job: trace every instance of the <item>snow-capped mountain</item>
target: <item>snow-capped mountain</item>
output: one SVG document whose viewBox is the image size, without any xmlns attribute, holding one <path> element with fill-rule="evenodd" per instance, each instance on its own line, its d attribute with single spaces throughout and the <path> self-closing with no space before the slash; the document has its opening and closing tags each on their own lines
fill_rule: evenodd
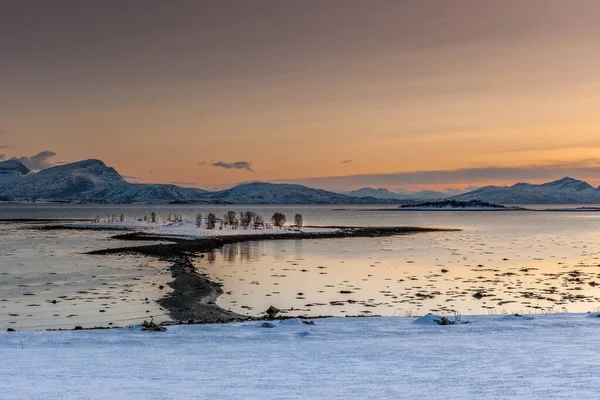
<svg viewBox="0 0 600 400">
<path fill-rule="evenodd" d="M 580 204 L 584 203 L 591 204 L 600 204 L 600 189 L 595 188 L 586 182 L 568 177 L 566 177 L 552 182 L 541 184 L 518 183 L 511 186 L 488 186 L 463 194 L 451 197 L 450 199 L 464 201 L 477 200 L 499 204 Z"/>
<path fill-rule="evenodd" d="M 175 202 L 188 203 L 206 203 L 205 197 L 208 192 L 204 190 L 195 188 L 186 188 L 168 184 L 144 184 L 124 183 L 126 184 L 117 185 L 95 192 L 88 201 L 104 202 L 111 203 L 171 203 Z"/>
<path fill-rule="evenodd" d="M 341 194 L 294 184 L 277 184 L 262 182 L 245 183 L 226 190 L 211 192 L 195 188 L 185 188 L 173 185 L 129 183 L 114 169 L 107 166 L 100 160 L 86 160 L 45 169 L 36 173 L 31 171 L 17 160 L 11 160 L 0 163 L 0 199 L 11 201 L 46 201 L 104 203 L 152 203 L 156 204 L 179 203 L 280 204 L 405 204 L 419 198 L 423 200 L 436 199 L 441 192 L 413 192 L 409 198 L 402 198 L 402 193 L 391 192 L 386 189 L 360 189 L 351 195 Z M 476 200 L 498 204 L 560 204 L 577 203 L 600 204 L 600 190 L 593 187 L 586 182 L 567 177 L 556 181 L 543 184 L 518 183 L 510 187 L 488 186 L 466 193 L 450 197 L 451 200 L 467 201 Z M 390 198 L 387 194 L 398 196 Z"/>
<path fill-rule="evenodd" d="M 239 185 L 233 188 L 208 194 L 206 198 L 214 202 L 246 204 L 362 204 L 387 203 L 387 201 L 370 197 L 354 197 L 299 185 L 291 184 L 277 184 L 262 182 L 254 182 Z"/>
<path fill-rule="evenodd" d="M 16 200 L 60 200 L 65 201 L 85 199 L 96 191 L 120 184 L 127 183 L 117 171 L 105 165 L 101 160 L 86 160 L 42 170 L 36 173 L 31 173 L 21 179 L 0 187 L 0 197 Z"/>
<path fill-rule="evenodd" d="M 0 162 L 0 185 L 8 184 L 18 180 L 25 176 L 32 171 L 24 165 L 18 160 L 7 160 L 9 161 Z"/>
<path fill-rule="evenodd" d="M 128 203 L 169 203 L 178 201 L 187 202 L 202 201 L 202 196 L 208 192 L 200 189 L 182 188 L 174 185 L 146 184 L 137 184 L 129 183 L 114 169 L 107 166 L 100 160 L 86 160 L 45 169 L 37 173 L 32 173 L 19 180 L 8 184 L 0 185 L 0 197 L 16 201 L 54 201 Z"/>
<path fill-rule="evenodd" d="M 185 188 L 173 185 L 129 183 L 114 169 L 107 166 L 100 160 L 87 160 L 45 169 L 36 173 L 25 170 L 13 163 L 7 164 L 6 169 L 16 174 L 15 169 L 19 169 L 19 179 L 11 179 L 0 185 L 0 199 L 12 201 L 47 201 L 105 203 L 221 203 L 244 204 L 360 204 L 389 203 L 395 201 L 370 198 L 358 198 L 298 185 L 274 184 L 261 182 L 242 184 L 230 189 L 214 192 L 193 188 Z"/>
</svg>

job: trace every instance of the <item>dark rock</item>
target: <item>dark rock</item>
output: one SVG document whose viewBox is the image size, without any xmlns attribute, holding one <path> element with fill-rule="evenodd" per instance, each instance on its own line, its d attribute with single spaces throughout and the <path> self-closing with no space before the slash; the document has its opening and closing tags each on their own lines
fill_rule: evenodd
<svg viewBox="0 0 600 400">
<path fill-rule="evenodd" d="M 161 332 L 163 332 L 167 330 L 165 327 L 156 325 L 153 321 L 152 319 L 150 322 L 146 321 L 143 321 L 142 326 L 142 331 Z"/>
<path fill-rule="evenodd" d="M 310 325 L 313 326 L 317 324 L 315 322 L 311 320 L 312 321 L 302 321 L 302 323 L 306 325 Z"/>
<path fill-rule="evenodd" d="M 274 328 L 275 326 L 273 324 L 266 322 L 262 324 L 262 327 L 265 328 Z"/>
<path fill-rule="evenodd" d="M 476 293 L 471 296 L 477 299 L 480 299 L 484 297 L 484 295 L 480 292 L 476 292 L 478 293 Z"/>
<path fill-rule="evenodd" d="M 450 272 L 446 269 L 442 269 L 441 272 L 443 273 L 447 273 Z"/>
<path fill-rule="evenodd" d="M 449 320 L 448 318 L 444 317 L 443 316 L 440 320 L 434 319 L 433 321 L 440 325 L 452 325 L 456 324 L 456 321 Z"/>
<path fill-rule="evenodd" d="M 83 330 L 83 327 L 81 326 L 75 326 L 74 330 Z"/>
<path fill-rule="evenodd" d="M 9 328 L 8 327 L 7 332 L 15 332 L 15 329 L 11 328 Z"/>
<path fill-rule="evenodd" d="M 275 318 L 278 313 L 280 313 L 281 310 L 280 310 L 273 306 L 270 306 L 268 310 L 266 310 L 268 317 L 272 319 Z"/>
</svg>

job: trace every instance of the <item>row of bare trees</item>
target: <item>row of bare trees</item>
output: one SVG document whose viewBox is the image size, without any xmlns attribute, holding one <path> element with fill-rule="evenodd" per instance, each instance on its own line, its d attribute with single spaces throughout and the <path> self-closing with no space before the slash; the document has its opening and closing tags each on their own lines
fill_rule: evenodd
<svg viewBox="0 0 600 400">
<path fill-rule="evenodd" d="M 238 214 L 233 211 L 227 211 L 220 220 L 216 218 L 215 214 L 211 213 L 207 214 L 205 218 L 200 212 L 196 217 L 196 226 L 200 228 L 204 226 L 208 229 L 215 229 L 217 222 L 220 224 L 220 230 L 224 227 L 228 227 L 232 229 L 237 229 L 240 227 L 243 229 L 247 229 L 251 227 L 255 229 L 268 227 L 261 215 L 251 211 L 241 212 Z M 272 225 L 276 227 L 283 227 L 287 221 L 286 217 L 283 213 L 275 212 L 271 218 Z M 295 225 L 299 228 L 303 226 L 303 218 L 301 214 L 295 214 Z"/>
<path fill-rule="evenodd" d="M 220 230 L 224 227 L 229 227 L 232 229 L 238 229 L 238 227 L 245 229 L 251 227 L 255 229 L 269 227 L 265 223 L 262 216 L 252 211 L 240 212 L 239 215 L 233 211 L 229 211 L 219 220 L 214 213 L 209 213 L 204 217 L 200 212 L 196 216 L 196 226 L 200 228 L 204 226 L 207 229 L 215 229 L 217 224 L 220 223 Z M 283 213 L 277 212 L 271 216 L 271 222 L 273 226 L 281 228 L 287 223 L 287 218 Z M 145 215 L 138 220 L 148 221 L 153 223 L 157 223 L 157 214 L 153 212 L 149 215 Z M 303 216 L 295 213 L 294 220 L 295 227 L 300 228 L 303 226 Z M 170 214 L 168 217 L 168 222 L 183 222 L 183 216 Z M 117 218 L 114 214 L 109 214 L 106 220 L 108 222 L 116 222 Z M 122 223 L 125 219 L 125 215 L 121 214 L 118 219 Z M 100 217 L 96 216 L 93 222 L 100 222 Z"/>
</svg>

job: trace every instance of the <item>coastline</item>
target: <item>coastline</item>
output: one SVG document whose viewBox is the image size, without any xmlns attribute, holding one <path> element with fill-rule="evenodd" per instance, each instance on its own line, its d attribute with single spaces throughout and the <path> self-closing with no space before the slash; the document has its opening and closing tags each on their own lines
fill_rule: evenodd
<svg viewBox="0 0 600 400">
<path fill-rule="evenodd" d="M 253 320 L 267 320 L 272 318 L 246 316 L 222 308 L 216 304 L 216 300 L 223 292 L 220 285 L 210 280 L 208 276 L 197 272 L 192 262 L 193 257 L 203 257 L 203 253 L 218 249 L 225 245 L 254 241 L 303 239 L 355 238 L 406 235 L 419 233 L 460 231 L 456 229 L 422 228 L 416 227 L 337 227 L 335 231 L 318 233 L 298 232 L 285 234 L 239 235 L 216 236 L 208 238 L 193 239 L 180 237 L 156 235 L 139 232 L 126 233 L 111 237 L 111 239 L 133 241 L 165 241 L 171 243 L 103 249 L 86 253 L 91 255 L 138 254 L 152 257 L 168 262 L 173 279 L 169 284 L 174 291 L 157 302 L 165 309 L 175 323 L 223 323 Z M 324 316 L 310 316 L 306 318 L 321 318 Z M 287 319 L 283 316 L 274 319 Z"/>
</svg>

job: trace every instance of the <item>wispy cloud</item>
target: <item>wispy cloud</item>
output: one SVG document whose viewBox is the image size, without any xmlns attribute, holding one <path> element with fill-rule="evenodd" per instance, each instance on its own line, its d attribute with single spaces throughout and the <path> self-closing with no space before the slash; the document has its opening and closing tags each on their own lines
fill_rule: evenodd
<svg viewBox="0 0 600 400">
<path fill-rule="evenodd" d="M 370 174 L 324 177 L 284 180 L 278 180 L 273 182 L 297 183 L 311 186 L 325 188 L 349 188 L 372 187 L 384 187 L 393 188 L 405 186 L 470 184 L 474 183 L 485 184 L 493 184 L 497 182 L 508 182 L 552 180 L 567 176 L 583 179 L 588 178 L 600 177 L 600 162 L 596 160 L 581 160 L 580 162 L 548 164 L 542 165 L 534 165 L 522 167 L 488 167 L 447 170 L 431 170 L 376 174 Z"/>
<path fill-rule="evenodd" d="M 174 185 L 182 187 L 191 188 L 197 188 L 197 184 L 193 182 L 177 181 L 171 181 L 173 182 L 168 182 L 168 184 Z"/>
<path fill-rule="evenodd" d="M 231 162 L 231 163 L 219 161 L 218 162 L 214 162 L 207 165 L 209 165 L 215 167 L 223 168 L 228 169 L 244 170 L 252 172 L 253 171 L 251 167 L 252 162 L 243 161 Z M 200 165 L 206 165 L 208 164 L 204 161 L 200 163 L 198 164 Z"/>
<path fill-rule="evenodd" d="M 340 162 L 343 164 L 348 164 L 353 162 L 353 160 L 345 160 Z"/>
<path fill-rule="evenodd" d="M 50 167 L 55 164 L 50 160 L 57 155 L 55 152 L 48 150 L 39 153 L 30 157 L 25 156 L 17 157 L 12 158 L 19 161 L 28 168 L 32 170 L 39 170 L 44 169 Z"/>
<path fill-rule="evenodd" d="M 11 147 L 12 146 L 4 145 L 0 145 L 0 150 L 2 149 L 6 149 Z M 5 131 L 4 130 L 0 130 L 0 137 L 4 136 Z"/>
</svg>

